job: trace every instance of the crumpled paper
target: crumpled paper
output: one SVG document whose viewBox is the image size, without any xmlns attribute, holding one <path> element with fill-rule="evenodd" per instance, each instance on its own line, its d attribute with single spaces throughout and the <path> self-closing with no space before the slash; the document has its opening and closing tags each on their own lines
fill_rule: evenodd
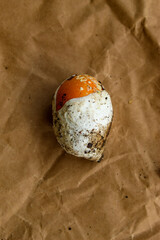
<svg viewBox="0 0 160 240">
<path fill-rule="evenodd" d="M 0 3 L 1 14 L 0 19 L 0 173 L 0 239 L 7 240 L 65 240 L 70 239 L 87 240 L 160 240 L 160 126 L 159 122 L 160 112 L 160 51 L 159 47 L 160 35 L 160 2 L 156 0 L 135 0 L 131 1 L 119 0 L 85 0 L 47 1 L 43 0 L 31 1 L 2 1 Z M 52 128 L 51 103 L 52 97 L 56 89 L 64 79 L 75 73 L 88 73 L 101 81 L 112 98 L 114 113 L 113 124 L 105 147 L 104 158 L 100 163 L 95 163 L 66 154 L 56 141 Z"/>
</svg>

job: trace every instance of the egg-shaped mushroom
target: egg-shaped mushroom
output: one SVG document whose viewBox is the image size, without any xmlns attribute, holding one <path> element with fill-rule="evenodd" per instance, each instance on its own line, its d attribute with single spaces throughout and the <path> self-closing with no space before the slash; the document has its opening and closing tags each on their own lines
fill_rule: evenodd
<svg viewBox="0 0 160 240">
<path fill-rule="evenodd" d="M 54 95 L 52 103 L 53 122 L 53 126 L 56 138 L 59 143 L 66 152 L 79 157 L 83 157 L 87 159 L 95 161 L 99 161 L 102 157 L 107 136 L 109 132 L 112 121 L 113 114 L 113 110 L 110 96 L 106 91 L 102 85 L 100 81 L 98 81 L 93 77 L 86 74 L 81 75 L 74 75 L 67 79 L 59 86 Z"/>
</svg>

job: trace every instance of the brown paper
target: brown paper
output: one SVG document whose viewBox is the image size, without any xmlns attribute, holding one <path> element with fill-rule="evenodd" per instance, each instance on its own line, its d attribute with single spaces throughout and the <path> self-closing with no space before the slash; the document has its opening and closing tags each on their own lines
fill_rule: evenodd
<svg viewBox="0 0 160 240">
<path fill-rule="evenodd" d="M 1 67 L 0 76 L 0 220 L 0 239 L 7 240 L 97 240 L 160 240 L 160 126 L 159 122 L 160 114 L 160 52 L 158 44 L 160 40 L 160 1 L 156 0 L 139 1 L 111 0 L 95 0 L 37 1 L 2 1 L 0 3 L 0 63 Z M 105 147 L 104 158 L 100 163 L 95 163 L 66 154 L 57 142 L 52 130 L 51 103 L 53 94 L 61 82 L 66 78 L 75 73 L 87 73 L 92 75 L 102 82 L 112 98 L 114 113 L 112 128 Z"/>
</svg>

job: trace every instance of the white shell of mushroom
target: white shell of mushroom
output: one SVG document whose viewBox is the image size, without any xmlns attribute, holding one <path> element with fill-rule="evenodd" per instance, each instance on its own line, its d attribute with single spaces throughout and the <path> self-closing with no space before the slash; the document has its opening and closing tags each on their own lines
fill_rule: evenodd
<svg viewBox="0 0 160 240">
<path fill-rule="evenodd" d="M 56 92 L 53 101 L 52 105 L 53 109 L 53 125 L 54 131 L 58 141 L 63 148 L 69 153 L 79 157 L 83 157 L 91 160 L 98 161 L 102 156 L 104 149 L 104 145 L 112 120 L 113 114 L 113 110 L 111 100 L 109 95 L 104 89 L 103 91 L 90 94 L 84 97 L 72 99 L 66 102 L 62 108 L 58 111 L 56 111 L 56 98 L 57 90 Z"/>
</svg>

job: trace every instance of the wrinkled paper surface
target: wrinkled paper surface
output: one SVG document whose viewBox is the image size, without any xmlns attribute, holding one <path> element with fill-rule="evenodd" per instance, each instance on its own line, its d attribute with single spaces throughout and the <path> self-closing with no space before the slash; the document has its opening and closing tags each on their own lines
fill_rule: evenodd
<svg viewBox="0 0 160 240">
<path fill-rule="evenodd" d="M 0 239 L 7 240 L 98 240 L 160 240 L 160 101 L 160 51 L 159 47 L 160 37 L 160 0 L 129 0 L 66 0 L 8 1 L 0 0 L 0 7 L 0 118 Z M 52 97 L 56 89 L 64 79 L 75 73 L 88 73 L 101 81 L 111 96 L 114 110 L 114 118 L 110 134 L 105 147 L 104 158 L 100 163 L 95 163 L 66 154 L 56 141 L 52 128 L 51 103 Z"/>
</svg>

